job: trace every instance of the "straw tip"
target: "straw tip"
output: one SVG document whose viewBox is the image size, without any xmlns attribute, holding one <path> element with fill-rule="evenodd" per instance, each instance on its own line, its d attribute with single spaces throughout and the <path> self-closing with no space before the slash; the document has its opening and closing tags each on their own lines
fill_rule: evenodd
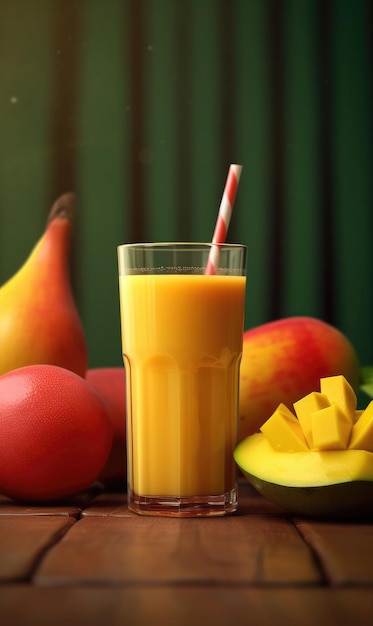
<svg viewBox="0 0 373 626">
<path fill-rule="evenodd" d="M 234 175 L 237 181 L 238 182 L 240 178 L 243 167 L 242 165 L 233 163 L 233 164 L 230 165 L 230 173 Z"/>
</svg>

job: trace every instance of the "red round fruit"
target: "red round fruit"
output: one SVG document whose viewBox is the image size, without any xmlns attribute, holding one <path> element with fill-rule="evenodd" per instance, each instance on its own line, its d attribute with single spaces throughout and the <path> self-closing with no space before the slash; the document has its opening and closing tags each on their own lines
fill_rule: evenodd
<svg viewBox="0 0 373 626">
<path fill-rule="evenodd" d="M 113 435 L 112 428 L 105 404 L 92 386 L 75 373 L 57 366 L 44 364 L 25 366 L 0 376 L 0 493 L 16 499 L 35 501 L 56 500 L 76 494 L 90 486 L 97 478 L 106 462 L 111 447 Z"/>
<path fill-rule="evenodd" d="M 112 425 L 113 429 L 113 442 L 110 454 L 99 478 L 106 486 L 115 487 L 124 487 L 126 478 L 126 398 L 125 375 L 124 367 L 103 367 L 89 369 L 86 375 L 86 379 L 100 394 L 105 402 Z"/>
</svg>

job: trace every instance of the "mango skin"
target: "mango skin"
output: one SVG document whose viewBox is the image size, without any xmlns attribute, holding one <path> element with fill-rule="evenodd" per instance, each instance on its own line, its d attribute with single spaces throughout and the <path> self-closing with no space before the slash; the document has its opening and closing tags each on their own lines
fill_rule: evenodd
<svg viewBox="0 0 373 626">
<path fill-rule="evenodd" d="M 312 391 L 319 391 L 320 378 L 343 374 L 357 393 L 360 382 L 360 365 L 356 351 L 346 336 L 334 327 L 318 319 L 310 317 L 290 317 L 267 323 L 244 332 L 242 357 L 240 371 L 240 392 L 239 401 L 238 442 L 259 430 L 261 426 L 282 402 L 290 408 L 297 401 Z"/>
<path fill-rule="evenodd" d="M 286 512 L 301 516 L 318 519 L 330 520 L 334 519 L 339 522 L 343 519 L 344 521 L 359 519 L 366 517 L 371 518 L 373 511 L 373 481 L 353 481 L 322 486 L 308 487 L 289 487 L 265 481 L 246 472 L 243 472 L 251 485 L 263 496 L 278 506 Z"/>
<path fill-rule="evenodd" d="M 365 450 L 286 452 L 275 451 L 262 433 L 257 433 L 248 437 L 237 445 L 234 451 L 234 459 L 243 474 L 256 491 L 286 511 L 299 515 L 316 518 L 342 518 L 351 519 L 373 514 L 373 453 Z"/>
</svg>

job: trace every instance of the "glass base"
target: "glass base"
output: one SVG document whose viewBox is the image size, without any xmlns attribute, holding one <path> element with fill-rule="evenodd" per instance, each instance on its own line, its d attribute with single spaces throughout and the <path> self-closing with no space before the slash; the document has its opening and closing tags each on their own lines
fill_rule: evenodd
<svg viewBox="0 0 373 626">
<path fill-rule="evenodd" d="M 130 490 L 128 493 L 128 508 L 139 515 L 178 517 L 197 517 L 220 516 L 227 515 L 235 512 L 238 506 L 237 485 L 231 490 L 222 494 L 210 496 L 192 496 L 188 497 L 154 496 L 141 496 Z"/>
</svg>

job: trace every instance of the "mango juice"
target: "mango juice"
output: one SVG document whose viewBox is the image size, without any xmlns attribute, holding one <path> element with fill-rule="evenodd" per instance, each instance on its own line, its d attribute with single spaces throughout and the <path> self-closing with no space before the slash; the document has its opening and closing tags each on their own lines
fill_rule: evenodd
<svg viewBox="0 0 373 626">
<path fill-rule="evenodd" d="M 127 384 L 128 470 L 131 490 L 141 496 L 171 496 L 180 497 L 221 494 L 233 489 L 237 480 L 233 452 L 236 443 L 237 423 L 239 366 L 242 352 L 245 277 L 220 275 L 155 274 L 120 276 L 122 342 Z"/>
</svg>

